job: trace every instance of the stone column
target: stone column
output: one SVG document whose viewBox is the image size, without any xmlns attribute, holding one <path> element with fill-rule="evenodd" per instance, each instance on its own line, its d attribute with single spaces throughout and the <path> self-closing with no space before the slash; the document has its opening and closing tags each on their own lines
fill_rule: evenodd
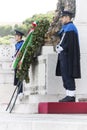
<svg viewBox="0 0 87 130">
<path fill-rule="evenodd" d="M 81 79 L 77 80 L 76 79 L 77 92 L 76 90 L 77 99 L 77 101 L 79 97 L 82 98 L 86 97 L 87 99 L 87 12 L 86 14 L 87 8 L 87 0 L 76 0 L 76 17 L 74 22 L 76 25 L 78 29 L 79 33 L 80 48 L 81 50 Z"/>
</svg>

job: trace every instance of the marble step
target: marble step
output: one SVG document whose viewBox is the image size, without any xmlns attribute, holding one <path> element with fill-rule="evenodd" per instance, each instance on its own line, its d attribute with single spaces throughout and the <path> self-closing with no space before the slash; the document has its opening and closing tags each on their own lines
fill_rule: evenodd
<svg viewBox="0 0 87 130">
<path fill-rule="evenodd" d="M 57 101 L 57 96 L 53 95 L 31 95 L 27 96 L 29 95 L 24 95 L 23 99 L 21 100 L 18 98 L 16 102 L 15 106 L 12 112 L 17 113 L 28 113 L 26 114 L 31 113 L 31 114 L 34 113 L 38 113 L 38 104 L 41 102 L 48 102 L 46 101 L 50 102 L 54 101 L 53 102 Z"/>
<path fill-rule="evenodd" d="M 13 107 L 12 113 L 16 113 L 25 114 L 33 114 L 38 113 L 38 103 L 17 103 L 16 105 L 15 103 L 14 109 Z M 8 110 L 6 112 L 7 105 L 9 104 L 0 104 L 0 112 L 3 113 L 9 113 L 12 106 L 12 103 L 10 106 Z"/>
<path fill-rule="evenodd" d="M 22 114 L 27 113 L 27 114 L 30 113 L 32 114 L 33 113 L 38 113 L 38 104 L 41 102 L 52 102 L 53 100 L 53 102 L 57 101 L 57 94 L 56 96 L 54 95 L 33 95 L 27 96 L 29 95 L 24 95 L 23 99 L 21 100 L 20 101 L 18 97 L 14 108 L 12 112 L 15 113 L 24 113 Z M 0 111 L 4 112 L 7 106 L 7 102 L 6 104 L 4 103 L 3 103 L 0 105 L 1 109 Z M 10 109 L 7 111 L 9 112 L 11 108 L 12 104 L 11 103 Z M 12 102 L 13 104 L 13 101 Z"/>
<path fill-rule="evenodd" d="M 17 103 L 21 103 L 19 102 L 24 103 L 33 103 L 46 102 L 57 102 L 59 98 L 58 95 L 47 95 L 33 94 L 33 93 L 29 95 L 30 94 L 26 91 L 25 93 L 24 91 L 24 95 L 22 100 L 21 101 L 18 99 L 17 98 Z"/>
<path fill-rule="evenodd" d="M 19 103 L 21 104 L 16 104 L 12 112 L 12 113 L 16 113 L 27 114 L 33 114 L 38 113 L 38 103 Z"/>
<path fill-rule="evenodd" d="M 57 130 L 87 130 L 87 115 L 85 114 L 80 114 L 82 115 L 77 114 L 71 115 L 73 114 L 16 114 L 0 113 L 0 130 L 54 130 L 52 129 Z"/>
</svg>

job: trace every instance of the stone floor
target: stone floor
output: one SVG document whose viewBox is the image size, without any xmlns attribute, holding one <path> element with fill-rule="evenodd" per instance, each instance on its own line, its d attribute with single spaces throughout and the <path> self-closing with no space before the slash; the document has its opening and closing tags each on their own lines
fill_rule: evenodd
<svg viewBox="0 0 87 130">
<path fill-rule="evenodd" d="M 6 112 L 2 112 L 4 113 L 0 113 L 0 130 L 54 130 L 52 129 L 57 130 L 87 130 L 87 114 L 72 114 L 74 115 L 68 114 L 12 114 L 14 113 L 10 114 Z"/>
</svg>

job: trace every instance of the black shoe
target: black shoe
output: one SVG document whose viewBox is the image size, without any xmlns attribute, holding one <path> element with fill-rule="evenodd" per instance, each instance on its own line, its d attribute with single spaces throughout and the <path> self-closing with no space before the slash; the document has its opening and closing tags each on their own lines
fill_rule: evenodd
<svg viewBox="0 0 87 130">
<path fill-rule="evenodd" d="M 74 97 L 68 96 L 66 96 L 66 97 L 58 101 L 61 102 L 75 102 L 75 97 L 73 96 Z"/>
</svg>

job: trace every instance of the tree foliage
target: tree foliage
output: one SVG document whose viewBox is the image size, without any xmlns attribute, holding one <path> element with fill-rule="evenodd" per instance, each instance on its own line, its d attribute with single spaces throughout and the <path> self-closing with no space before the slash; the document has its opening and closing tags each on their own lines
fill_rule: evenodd
<svg viewBox="0 0 87 130">
<path fill-rule="evenodd" d="M 45 14 L 36 14 L 29 18 L 28 18 L 21 23 L 23 24 L 18 25 L 20 24 L 15 24 L 14 26 L 12 25 L 4 25 L 2 26 L 1 24 L 0 29 L 0 38 L 1 36 L 0 44 L 2 44 L 6 42 L 6 44 L 10 42 L 8 40 L 7 42 L 8 38 L 6 41 L 5 36 L 12 35 L 16 34 L 15 33 L 14 29 L 15 30 L 16 29 L 21 31 L 24 32 L 25 36 L 26 36 L 28 32 L 31 28 L 31 23 L 34 21 L 39 21 L 43 19 L 47 19 L 49 22 L 50 24 L 53 18 L 54 14 L 54 12 L 52 11 L 50 12 L 49 12 Z"/>
<path fill-rule="evenodd" d="M 12 26 L 8 25 L 4 25 L 6 26 L 0 26 L 0 36 L 2 37 L 3 36 L 10 35 L 12 30 Z"/>
</svg>

